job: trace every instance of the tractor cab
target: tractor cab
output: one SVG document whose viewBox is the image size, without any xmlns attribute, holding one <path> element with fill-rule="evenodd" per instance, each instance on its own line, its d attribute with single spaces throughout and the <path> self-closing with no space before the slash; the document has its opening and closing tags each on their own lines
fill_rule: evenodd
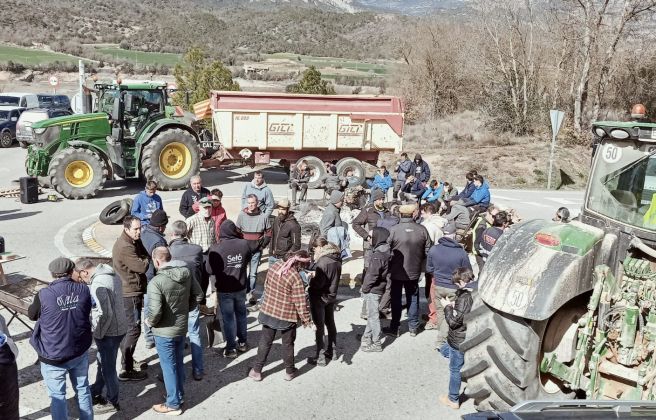
<svg viewBox="0 0 656 420">
<path fill-rule="evenodd" d="M 656 124 L 647 122 L 643 118 L 628 122 L 595 122 L 592 128 L 595 138 L 593 143 L 594 158 L 586 195 L 584 214 L 592 224 L 617 228 L 621 231 L 630 231 L 637 236 L 650 241 L 656 239 Z"/>
</svg>

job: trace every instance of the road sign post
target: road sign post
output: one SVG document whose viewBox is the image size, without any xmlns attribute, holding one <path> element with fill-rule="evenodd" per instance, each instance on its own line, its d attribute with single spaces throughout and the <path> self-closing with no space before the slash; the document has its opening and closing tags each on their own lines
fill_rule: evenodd
<svg viewBox="0 0 656 420">
<path fill-rule="evenodd" d="M 555 154 L 556 140 L 557 135 L 561 127 L 564 117 L 564 112 L 557 110 L 550 110 L 550 116 L 552 131 L 552 138 L 550 154 L 548 172 L 547 189 L 551 189 L 551 184 L 553 168 L 553 163 Z"/>
<path fill-rule="evenodd" d="M 49 82 L 52 87 L 53 85 L 53 93 L 56 93 L 56 90 L 59 82 L 57 77 L 56 76 L 52 76 L 49 78 Z"/>
</svg>

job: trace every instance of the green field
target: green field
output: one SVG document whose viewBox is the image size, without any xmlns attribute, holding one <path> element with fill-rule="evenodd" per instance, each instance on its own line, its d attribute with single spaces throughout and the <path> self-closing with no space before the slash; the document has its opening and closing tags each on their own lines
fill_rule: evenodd
<svg viewBox="0 0 656 420">
<path fill-rule="evenodd" d="M 389 73 L 393 64 L 373 63 L 369 63 L 340 58 L 324 57 L 317 57 L 301 55 L 289 53 L 276 53 L 272 54 L 264 54 L 264 58 L 281 59 L 288 59 L 307 66 L 314 66 L 320 70 L 324 68 L 339 68 L 352 70 L 360 72 L 383 76 Z"/>
<path fill-rule="evenodd" d="M 110 56 L 115 60 L 124 60 L 141 66 L 144 65 L 165 65 L 171 67 L 178 63 L 181 59 L 182 55 L 180 54 L 168 53 L 148 52 L 127 50 L 115 47 L 102 46 L 104 47 L 97 47 L 96 52 Z"/>
<path fill-rule="evenodd" d="M 78 58 L 70 56 L 65 54 L 46 51 L 5 45 L 0 44 L 0 62 L 5 63 L 11 61 L 28 66 L 50 63 L 57 61 L 61 62 L 74 63 L 78 63 Z"/>
</svg>

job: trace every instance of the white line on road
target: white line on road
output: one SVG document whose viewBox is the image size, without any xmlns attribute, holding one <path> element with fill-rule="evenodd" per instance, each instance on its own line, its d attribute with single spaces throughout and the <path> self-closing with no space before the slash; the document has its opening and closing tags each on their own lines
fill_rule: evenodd
<svg viewBox="0 0 656 420">
<path fill-rule="evenodd" d="M 496 201 L 497 199 L 501 200 L 514 201 L 520 201 L 520 199 L 503 196 L 497 194 L 493 194 L 492 197 L 494 200 L 492 201 Z"/>
<path fill-rule="evenodd" d="M 97 213 L 92 214 L 70 222 L 59 229 L 57 233 L 54 238 L 54 243 L 57 248 L 62 254 L 64 256 L 68 258 L 72 258 L 76 256 L 64 245 L 64 237 L 68 230 L 77 224 L 87 219 L 98 217 Z"/>
<path fill-rule="evenodd" d="M 551 197 L 545 197 L 546 200 L 548 200 L 564 205 L 581 205 L 583 200 L 579 201 L 575 201 L 569 200 L 563 198 Z"/>
</svg>

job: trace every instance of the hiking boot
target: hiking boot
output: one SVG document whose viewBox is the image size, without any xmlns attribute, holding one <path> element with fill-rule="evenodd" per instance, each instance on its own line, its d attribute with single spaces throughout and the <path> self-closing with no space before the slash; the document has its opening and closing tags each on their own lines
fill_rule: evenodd
<svg viewBox="0 0 656 420">
<path fill-rule="evenodd" d="M 246 343 L 238 343 L 237 349 L 237 352 L 242 353 L 248 352 L 250 348 L 248 344 Z"/>
<path fill-rule="evenodd" d="M 226 349 L 224 353 L 224 357 L 231 359 L 234 359 L 238 357 L 238 353 L 236 349 L 232 349 L 230 350 Z"/>
<path fill-rule="evenodd" d="M 418 329 L 410 329 L 409 331 L 409 335 L 412 337 L 416 337 L 418 335 L 419 331 Z"/>
<path fill-rule="evenodd" d="M 196 381 L 200 381 L 202 380 L 204 376 L 203 372 L 199 372 L 193 371 L 192 374 L 194 380 Z"/>
<path fill-rule="evenodd" d="M 255 305 L 249 306 L 247 307 L 247 311 L 250 312 L 256 312 L 260 310 L 260 307 L 261 305 L 257 303 L 253 304 Z"/>
<path fill-rule="evenodd" d="M 109 413 L 116 412 L 121 408 L 117 404 L 115 405 L 107 401 L 106 400 L 105 404 L 94 404 L 93 408 L 94 414 L 105 414 Z"/>
<path fill-rule="evenodd" d="M 386 327 L 382 329 L 382 331 L 383 333 L 391 337 L 396 337 L 396 338 L 400 337 L 400 331 L 397 327 L 396 329 L 388 327 Z"/>
<path fill-rule="evenodd" d="M 294 368 L 294 370 L 290 373 L 286 373 L 284 379 L 286 381 L 290 381 L 294 379 L 298 374 L 298 369 Z"/>
<path fill-rule="evenodd" d="M 443 405 L 450 408 L 458 410 L 460 406 L 459 402 L 455 402 L 451 401 L 447 395 L 440 395 L 438 399 L 439 402 Z"/>
<path fill-rule="evenodd" d="M 167 406 L 164 402 L 163 404 L 157 404 L 152 406 L 152 409 L 156 412 L 160 414 L 168 415 L 173 416 L 178 416 L 182 414 L 182 409 L 180 408 L 175 409 Z"/>
<path fill-rule="evenodd" d="M 146 349 L 150 350 L 151 349 L 155 348 L 156 346 L 154 342 L 146 342 L 145 345 Z"/>
<path fill-rule="evenodd" d="M 424 327 L 425 330 L 434 330 L 438 329 L 438 328 L 437 324 L 432 323 L 428 322 L 430 323 L 426 323 Z"/>
<path fill-rule="evenodd" d="M 257 299 L 254 294 L 255 293 L 249 292 L 246 297 L 247 297 L 247 303 L 251 305 L 255 305 L 257 303 Z"/>
<path fill-rule="evenodd" d="M 256 372 L 254 369 L 250 369 L 248 376 L 250 378 L 254 381 L 259 382 L 263 380 L 262 375 L 260 372 Z"/>
<path fill-rule="evenodd" d="M 148 376 L 146 372 L 140 371 L 123 371 L 118 375 L 118 379 L 121 381 L 140 381 L 145 380 Z"/>
<path fill-rule="evenodd" d="M 93 396 L 92 397 L 92 405 L 104 405 L 108 404 L 108 401 L 101 395 L 95 395 Z"/>
<path fill-rule="evenodd" d="M 324 354 L 320 354 L 316 359 L 316 365 L 319 366 L 325 367 L 328 364 L 326 355 Z"/>
<path fill-rule="evenodd" d="M 372 343 L 368 345 L 361 348 L 362 351 L 365 352 L 382 352 L 382 347 L 380 344 L 376 344 Z"/>
</svg>

